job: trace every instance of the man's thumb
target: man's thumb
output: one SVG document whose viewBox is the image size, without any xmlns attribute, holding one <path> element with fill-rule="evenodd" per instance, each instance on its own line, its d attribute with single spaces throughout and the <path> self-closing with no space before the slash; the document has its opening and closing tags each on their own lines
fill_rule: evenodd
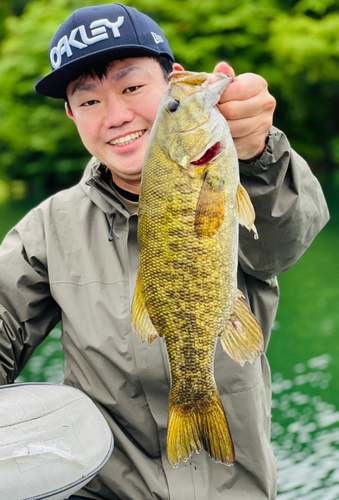
<svg viewBox="0 0 339 500">
<path fill-rule="evenodd" d="M 226 73 L 234 77 L 235 79 L 235 73 L 233 69 L 228 63 L 224 62 L 221 62 L 217 64 L 213 72 L 216 73 L 221 72 Z"/>
</svg>

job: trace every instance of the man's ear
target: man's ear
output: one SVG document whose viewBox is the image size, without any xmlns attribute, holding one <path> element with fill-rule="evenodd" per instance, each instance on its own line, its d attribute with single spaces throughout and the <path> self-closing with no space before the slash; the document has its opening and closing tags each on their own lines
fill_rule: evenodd
<svg viewBox="0 0 339 500">
<path fill-rule="evenodd" d="M 74 121 L 75 121 L 74 118 L 73 114 L 67 102 L 65 102 L 65 110 L 68 117 Z"/>
<path fill-rule="evenodd" d="M 184 71 L 184 70 L 183 66 L 182 66 L 178 63 L 173 63 L 173 71 Z"/>
</svg>

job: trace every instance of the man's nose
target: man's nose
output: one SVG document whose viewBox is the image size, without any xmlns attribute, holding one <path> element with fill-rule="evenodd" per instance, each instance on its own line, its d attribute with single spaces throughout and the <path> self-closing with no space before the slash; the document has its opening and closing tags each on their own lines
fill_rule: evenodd
<svg viewBox="0 0 339 500">
<path fill-rule="evenodd" d="M 133 120 L 134 116 L 134 112 L 125 104 L 123 100 L 115 97 L 110 99 L 105 110 L 104 125 L 107 128 L 118 127 L 124 124 Z"/>
</svg>

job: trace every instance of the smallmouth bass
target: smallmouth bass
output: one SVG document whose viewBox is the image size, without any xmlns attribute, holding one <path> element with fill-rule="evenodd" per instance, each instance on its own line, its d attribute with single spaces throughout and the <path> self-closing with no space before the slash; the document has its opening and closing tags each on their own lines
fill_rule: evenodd
<svg viewBox="0 0 339 500">
<path fill-rule="evenodd" d="M 158 112 L 151 134 L 144 162 L 139 205 L 139 230 L 140 260 L 135 294 L 132 309 L 132 323 L 140 338 L 150 344 L 158 335 L 165 340 L 171 371 L 171 383 L 167 443 L 167 457 L 172 467 L 177 467 L 181 459 L 186 462 L 193 452 L 199 452 L 203 449 L 217 462 L 232 466 L 235 459 L 233 443 L 214 377 L 214 355 L 218 336 L 227 354 L 242 366 L 247 362 L 252 363 L 264 350 L 263 336 L 259 325 L 237 288 L 238 242 L 238 223 L 242 224 L 257 235 L 254 223 L 255 214 L 250 198 L 240 183 L 237 155 L 228 125 L 216 105 L 232 79 L 229 75 L 183 72 L 172 72 L 169 85 L 160 103 Z"/>
</svg>

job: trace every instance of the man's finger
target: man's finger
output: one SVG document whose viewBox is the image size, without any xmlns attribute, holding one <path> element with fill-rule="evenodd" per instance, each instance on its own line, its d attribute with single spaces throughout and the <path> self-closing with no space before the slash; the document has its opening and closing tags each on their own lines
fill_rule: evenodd
<svg viewBox="0 0 339 500">
<path fill-rule="evenodd" d="M 217 64 L 213 72 L 216 73 L 221 72 L 226 73 L 230 75 L 235 79 L 235 73 L 233 69 L 228 63 L 224 62 L 221 62 Z"/>
<path fill-rule="evenodd" d="M 237 139 L 244 138 L 250 135 L 255 132 L 267 134 L 272 125 L 272 116 L 267 113 L 262 113 L 254 117 L 236 120 L 228 120 L 228 122 L 233 139 Z"/>
<path fill-rule="evenodd" d="M 173 68 L 172 66 L 173 71 L 184 71 L 184 70 L 183 66 L 178 63 L 174 62 L 176 63 L 173 63 Z"/>
<path fill-rule="evenodd" d="M 264 111 L 270 111 L 272 107 L 271 102 L 268 98 L 263 99 L 262 92 L 250 99 L 240 101 L 236 100 L 226 101 L 220 104 L 219 102 L 219 108 L 226 120 L 238 120 L 244 118 L 250 118 L 258 115 Z"/>
<path fill-rule="evenodd" d="M 263 89 L 267 90 L 267 82 L 263 78 L 258 75 L 255 75 L 251 73 L 244 73 L 246 74 L 239 75 L 233 83 L 227 89 L 222 96 L 220 103 L 232 100 L 244 100 L 249 99 L 254 96 L 260 93 Z"/>
</svg>

